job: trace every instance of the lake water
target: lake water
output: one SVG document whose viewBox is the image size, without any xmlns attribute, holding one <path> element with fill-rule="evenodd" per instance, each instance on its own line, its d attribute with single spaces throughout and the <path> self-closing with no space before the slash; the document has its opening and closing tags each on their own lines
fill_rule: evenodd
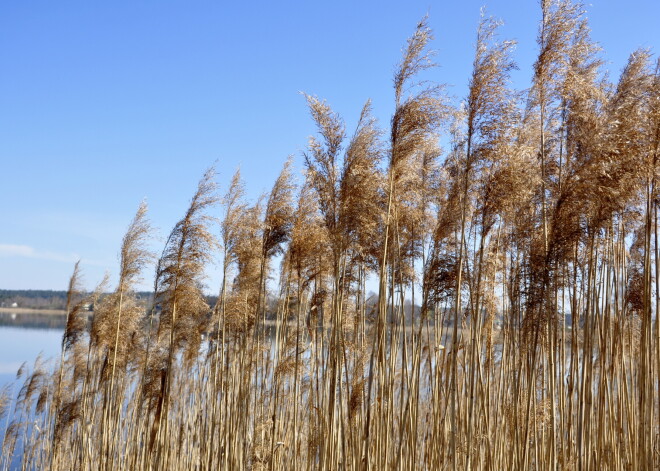
<svg viewBox="0 0 660 471">
<path fill-rule="evenodd" d="M 0 312 L 0 390 L 13 383 L 11 393 L 14 399 L 22 386 L 25 378 L 16 381 L 16 373 L 23 363 L 26 363 L 31 373 L 35 360 L 41 354 L 44 360 L 50 360 L 48 364 L 51 369 L 57 361 L 59 361 L 62 337 L 66 320 L 65 315 L 56 315 L 36 312 L 27 314 L 22 313 Z M 7 424 L 10 418 L 8 414 L 0 423 L 0 446 L 1 446 Z M 19 442 L 17 456 L 10 466 L 11 470 L 20 469 L 19 457 L 21 446 Z"/>
<path fill-rule="evenodd" d="M 50 314 L 32 313 L 26 314 L 2 312 L 0 316 L 0 388 L 15 380 L 17 371 L 23 363 L 27 362 L 30 372 L 37 356 L 41 353 L 44 359 L 59 360 L 61 341 L 66 317 Z M 19 389 L 22 384 L 16 383 L 15 387 Z M 51 360 L 50 365 L 55 364 Z"/>
</svg>

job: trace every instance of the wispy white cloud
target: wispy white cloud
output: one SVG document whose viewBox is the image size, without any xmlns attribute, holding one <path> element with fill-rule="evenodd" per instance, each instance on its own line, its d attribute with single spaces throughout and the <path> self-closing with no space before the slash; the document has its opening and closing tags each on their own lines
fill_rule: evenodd
<svg viewBox="0 0 660 471">
<path fill-rule="evenodd" d="M 70 263 L 74 262 L 80 258 L 77 254 L 65 254 L 38 250 L 33 247 L 26 245 L 0 244 L 0 257 L 21 257 Z"/>
<path fill-rule="evenodd" d="M 113 266 L 115 262 L 111 260 L 89 259 L 82 257 L 75 253 L 62 253 L 38 250 L 31 246 L 26 245 L 8 244 L 4 244 L 0 243 L 0 258 L 7 257 L 18 257 L 52 261 L 66 263 L 74 263 L 80 259 L 83 265 L 96 266 L 106 268 Z"/>
</svg>

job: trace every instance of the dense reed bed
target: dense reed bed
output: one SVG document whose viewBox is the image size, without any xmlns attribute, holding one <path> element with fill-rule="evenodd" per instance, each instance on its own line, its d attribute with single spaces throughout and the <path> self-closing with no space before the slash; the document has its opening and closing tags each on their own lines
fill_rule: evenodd
<svg viewBox="0 0 660 471">
<path fill-rule="evenodd" d="M 216 189 L 214 169 L 204 174 L 185 214 L 173 229 L 159 258 L 146 250 L 151 232 L 145 204 L 141 205 L 121 245 L 119 282 L 112 292 L 105 281 L 90 294 L 83 293 L 77 264 L 70 282 L 67 325 L 59 365 L 49 369 L 41 359 L 17 375 L 24 382 L 17 395 L 5 390 L 0 399 L 5 434 L 1 468 L 68 470 L 317 469 L 651 470 L 660 465 L 660 326 L 656 312 L 660 297 L 657 181 L 660 144 L 660 69 L 647 50 L 634 51 L 616 84 L 607 80 L 598 47 L 591 41 L 581 6 L 564 0 L 543 0 L 532 85 L 521 93 L 510 86 L 513 42 L 498 39 L 496 21 L 483 15 L 479 26 L 468 96 L 455 108 L 441 85 L 418 78 L 434 76 L 430 32 L 424 19 L 406 44 L 394 77 L 394 112 L 387 132 L 374 120 L 367 101 L 351 134 L 325 101 L 305 95 L 318 134 L 309 140 L 303 184 L 296 188 L 289 160 L 269 193 L 253 204 L 245 200 L 243 183 L 237 171 L 224 193 Z M 155 303 L 146 313 L 135 301 L 136 284 L 151 261 L 157 261 L 154 285 Z M 202 293 L 205 266 L 217 257 L 221 262 L 222 278 L 217 305 L 208 306 Z M 93 301 L 94 319 L 88 326 L 81 307 Z M 279 263 L 279 283 L 268 283 Z M 378 286 L 378 295 L 368 296 L 366 286 Z"/>
</svg>

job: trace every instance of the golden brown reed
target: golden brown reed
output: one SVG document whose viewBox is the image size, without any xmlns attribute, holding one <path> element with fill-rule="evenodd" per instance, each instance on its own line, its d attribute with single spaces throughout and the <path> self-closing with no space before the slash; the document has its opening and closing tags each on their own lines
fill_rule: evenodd
<svg viewBox="0 0 660 471">
<path fill-rule="evenodd" d="M 519 93 L 510 86 L 514 42 L 498 39 L 498 21 L 481 14 L 467 97 L 453 109 L 441 85 L 422 79 L 435 76 L 428 19 L 424 18 L 406 44 L 394 75 L 394 110 L 387 139 L 372 115 L 370 100 L 361 109 L 353 135 L 324 99 L 304 95 L 318 134 L 310 138 L 305 155 L 305 182 L 296 190 L 290 158 L 267 196 L 249 204 L 238 170 L 222 198 L 217 198 L 213 169 L 204 175 L 184 217 L 175 225 L 156 267 L 154 306 L 144 308 L 135 297 L 135 286 L 148 262 L 146 205 L 141 205 L 121 244 L 119 286 L 108 294 L 104 284 L 88 297 L 82 291 L 78 264 L 70 281 L 67 325 L 59 364 L 53 368 L 40 360 L 19 372 L 22 387 L 0 393 L 0 420 L 4 432 L 2 470 L 19 458 L 24 469 L 200 469 L 304 470 L 505 469 L 656 469 L 660 461 L 660 321 L 660 262 L 657 224 L 660 135 L 660 66 L 645 49 L 633 52 L 616 85 L 604 74 L 602 53 L 591 39 L 582 5 L 565 0 L 543 0 L 531 89 Z M 204 269 L 219 254 L 222 272 L 217 302 L 210 308 L 203 291 Z M 91 325 L 82 307 L 91 301 L 95 308 Z M 281 255 L 278 284 L 268 283 Z M 221 203 L 218 230 L 215 204 Z M 448 150 L 438 146 L 445 133 Z M 367 291 L 378 282 L 378 294 Z"/>
</svg>

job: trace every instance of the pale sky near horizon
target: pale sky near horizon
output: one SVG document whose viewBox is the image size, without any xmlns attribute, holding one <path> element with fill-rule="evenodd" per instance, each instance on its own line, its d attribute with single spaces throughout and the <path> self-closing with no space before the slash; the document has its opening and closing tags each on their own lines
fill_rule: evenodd
<svg viewBox="0 0 660 471">
<path fill-rule="evenodd" d="M 1 2 L 0 10 L 0 289 L 65 289 L 75 260 L 81 258 L 87 286 L 92 287 L 106 272 L 117 272 L 117 254 L 123 233 L 142 199 L 146 198 L 157 236 L 152 248 L 159 253 L 170 229 L 181 217 L 204 170 L 216 162 L 221 194 L 239 165 L 252 201 L 269 189 L 289 154 L 294 156 L 295 169 L 302 170 L 302 153 L 314 129 L 300 90 L 325 98 L 351 129 L 364 102 L 370 98 L 381 127 L 387 128 L 393 107 L 392 74 L 406 40 L 420 19 L 428 12 L 439 66 L 428 74 L 428 79 L 449 85 L 448 91 L 458 101 L 464 96 L 471 69 L 475 33 L 481 6 L 505 22 L 499 36 L 519 41 L 514 55 L 521 69 L 512 74 L 515 88 L 527 89 L 537 49 L 535 42 L 540 11 L 537 0 L 390 1 L 275 2 L 139 1 L 94 2 L 70 1 Z M 660 54 L 660 0 L 593 0 L 586 6 L 593 39 L 601 44 L 611 80 L 616 80 L 630 53 L 642 46 Z M 218 271 L 209 267 L 208 292 L 217 292 Z M 148 270 L 141 288 L 150 289 L 153 274 Z"/>
</svg>

